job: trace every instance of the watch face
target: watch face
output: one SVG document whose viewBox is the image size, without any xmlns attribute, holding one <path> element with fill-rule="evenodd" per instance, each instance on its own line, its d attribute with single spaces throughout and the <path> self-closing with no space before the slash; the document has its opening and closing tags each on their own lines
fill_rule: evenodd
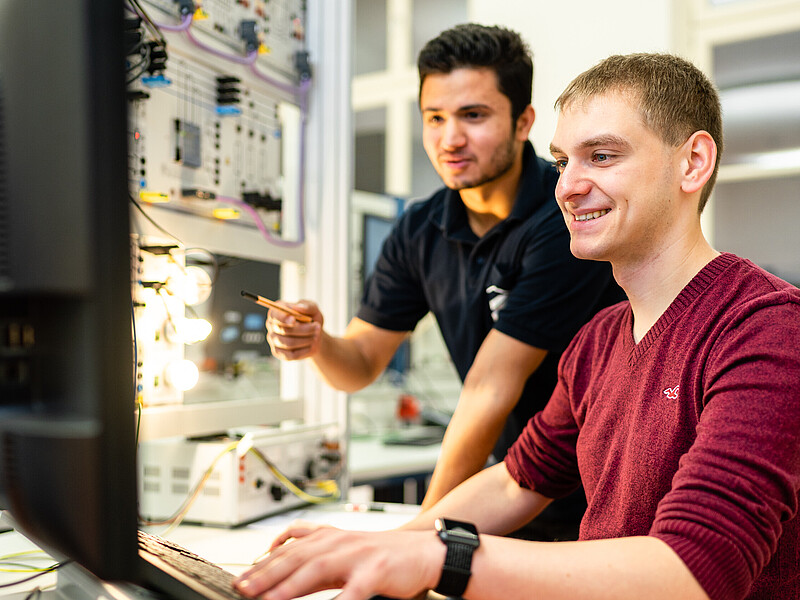
<svg viewBox="0 0 800 600">
<path fill-rule="evenodd" d="M 449 534 L 454 536 L 473 538 L 477 536 L 475 533 L 463 527 L 459 526 L 456 526 L 448 530 Z"/>
<path fill-rule="evenodd" d="M 444 518 L 440 518 L 435 521 L 435 527 L 443 541 L 451 540 L 466 543 L 472 545 L 477 545 L 479 539 L 477 529 L 473 524 Z"/>
</svg>

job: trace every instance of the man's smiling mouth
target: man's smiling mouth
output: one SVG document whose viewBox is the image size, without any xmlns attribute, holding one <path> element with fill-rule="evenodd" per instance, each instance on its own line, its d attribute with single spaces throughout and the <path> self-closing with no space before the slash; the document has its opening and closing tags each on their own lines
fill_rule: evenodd
<svg viewBox="0 0 800 600">
<path fill-rule="evenodd" d="M 576 221 L 586 221 L 595 219 L 600 217 L 610 212 L 610 209 L 605 209 L 574 216 Z"/>
</svg>

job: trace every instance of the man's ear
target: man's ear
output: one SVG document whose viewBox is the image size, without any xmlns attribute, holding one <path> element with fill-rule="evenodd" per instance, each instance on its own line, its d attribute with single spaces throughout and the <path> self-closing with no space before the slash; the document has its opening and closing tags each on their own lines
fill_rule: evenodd
<svg viewBox="0 0 800 600">
<path fill-rule="evenodd" d="M 535 120 L 535 111 L 531 104 L 528 104 L 516 121 L 516 138 L 521 141 L 527 140 L 531 129 Z"/>
<path fill-rule="evenodd" d="M 681 190 L 688 194 L 700 191 L 713 174 L 716 161 L 717 153 L 716 143 L 708 132 L 701 130 L 691 135 L 682 146 L 683 156 L 682 160 L 681 185 Z"/>
</svg>

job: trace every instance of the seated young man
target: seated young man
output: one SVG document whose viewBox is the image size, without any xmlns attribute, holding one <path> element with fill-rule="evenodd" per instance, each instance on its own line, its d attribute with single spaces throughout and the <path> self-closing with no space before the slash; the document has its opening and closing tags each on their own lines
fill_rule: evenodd
<svg viewBox="0 0 800 600">
<path fill-rule="evenodd" d="M 800 475 L 800 291 L 744 259 L 714 249 L 703 236 L 699 217 L 712 189 L 722 148 L 722 123 L 718 95 L 709 80 L 690 63 L 668 54 L 612 56 L 576 78 L 558 99 L 559 118 L 551 149 L 561 174 L 555 194 L 571 235 L 571 251 L 580 258 L 608 261 L 630 301 L 603 310 L 578 333 L 560 361 L 558 386 L 545 409 L 532 418 L 503 463 L 476 474 L 400 530 L 368 534 L 297 524 L 274 541 L 272 554 L 238 579 L 237 587 L 247 595 L 280 600 L 328 587 L 343 587 L 342 600 L 366 598 L 375 593 L 408 598 L 428 589 L 468 598 L 756 599 L 786 600 L 800 598 L 800 525 L 797 516 Z M 501 537 L 582 483 L 589 501 L 577 542 L 533 542 Z M 434 521 L 446 516 L 441 533 L 434 534 Z"/>
</svg>

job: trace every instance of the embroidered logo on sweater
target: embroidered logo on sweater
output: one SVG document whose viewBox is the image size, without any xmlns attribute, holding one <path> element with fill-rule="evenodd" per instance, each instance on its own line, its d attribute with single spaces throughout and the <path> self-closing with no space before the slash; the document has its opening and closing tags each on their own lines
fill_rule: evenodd
<svg viewBox="0 0 800 600">
<path fill-rule="evenodd" d="M 669 399 L 676 400 L 678 397 L 679 386 L 677 385 L 671 388 L 667 388 L 663 390 L 663 394 Z"/>
</svg>

